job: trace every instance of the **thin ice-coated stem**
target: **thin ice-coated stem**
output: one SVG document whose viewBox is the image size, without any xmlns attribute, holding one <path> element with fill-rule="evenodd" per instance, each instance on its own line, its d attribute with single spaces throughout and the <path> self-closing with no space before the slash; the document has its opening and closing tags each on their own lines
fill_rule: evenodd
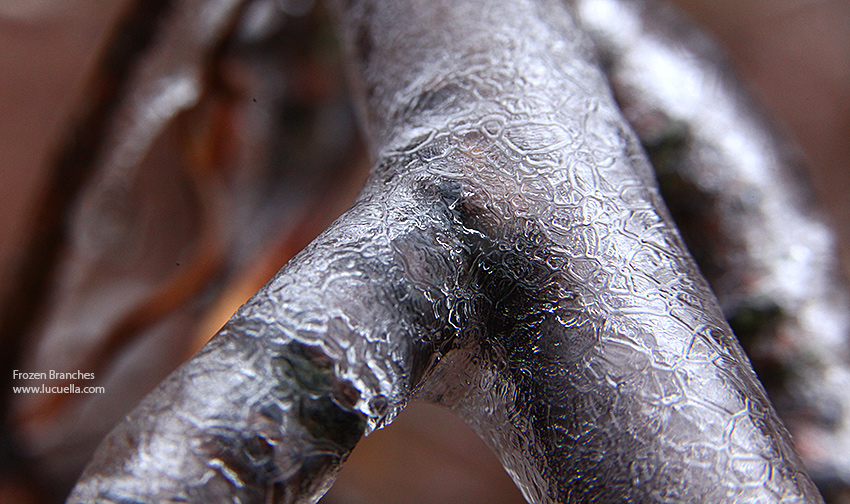
<svg viewBox="0 0 850 504">
<path fill-rule="evenodd" d="M 770 404 L 662 204 L 649 164 L 614 104 L 587 42 L 560 1 L 498 1 L 404 0 L 389 2 L 363 0 L 332 4 L 363 98 L 364 117 L 377 163 L 356 204 L 247 303 L 201 353 L 176 372 L 105 440 L 69 502 L 184 499 L 195 503 L 238 498 L 243 502 L 315 502 L 362 433 L 390 422 L 412 396 L 452 407 L 491 444 L 530 502 L 820 502 Z"/>
</svg>

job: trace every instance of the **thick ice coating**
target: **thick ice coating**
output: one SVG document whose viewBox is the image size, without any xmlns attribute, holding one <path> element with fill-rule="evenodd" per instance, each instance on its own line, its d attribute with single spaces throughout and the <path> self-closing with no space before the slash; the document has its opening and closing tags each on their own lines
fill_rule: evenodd
<svg viewBox="0 0 850 504">
<path fill-rule="evenodd" d="M 163 383 L 102 445 L 69 502 L 190 501 L 315 502 L 332 481 L 332 475 L 364 432 L 389 422 L 412 396 L 452 407 L 491 444 L 530 502 L 820 502 L 765 394 L 665 210 L 644 152 L 620 115 L 586 40 L 560 1 L 353 0 L 332 4 L 363 98 L 363 112 L 377 163 L 356 204 L 251 299 L 202 352 Z"/>
<path fill-rule="evenodd" d="M 800 446 L 801 454 L 815 482 L 823 489 L 850 487 L 850 357 L 846 348 L 850 332 L 850 290 L 840 271 L 835 234 L 813 208 L 809 187 L 799 172 L 800 158 L 768 123 L 734 76 L 714 45 L 666 3 L 653 0 L 575 0 L 579 22 L 589 31 L 603 54 L 608 75 L 626 115 L 651 154 L 665 193 L 665 198 L 740 340 L 748 342 L 749 352 L 776 407 Z"/>
</svg>

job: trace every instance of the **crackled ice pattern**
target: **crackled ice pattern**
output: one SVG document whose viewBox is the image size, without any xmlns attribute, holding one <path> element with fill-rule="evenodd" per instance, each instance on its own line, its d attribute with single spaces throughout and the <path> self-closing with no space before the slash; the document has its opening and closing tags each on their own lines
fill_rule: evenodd
<svg viewBox="0 0 850 504">
<path fill-rule="evenodd" d="M 750 367 L 664 209 L 647 160 L 617 111 L 598 69 L 590 63 L 592 50 L 559 1 L 353 1 L 332 3 L 363 99 L 363 117 L 378 162 L 355 205 L 253 297 L 203 351 L 155 391 L 104 443 L 70 501 L 130 502 L 154 482 L 156 500 L 267 502 L 316 502 L 361 434 L 388 423 L 413 396 L 452 407 L 489 441 L 530 502 L 819 502 Z"/>
<path fill-rule="evenodd" d="M 532 502 L 568 502 L 586 500 L 788 502 L 818 498 L 804 475 L 781 427 L 709 291 L 682 244 L 660 200 L 648 164 L 619 115 L 596 67 L 588 62 L 591 50 L 559 2 L 493 2 L 485 9 L 471 2 L 354 2 L 342 16 L 345 35 L 366 96 L 365 119 L 380 163 L 365 194 L 380 194 L 393 185 L 451 188 L 449 206 L 467 266 L 462 285 L 444 293 L 454 343 L 429 373 L 419 395 L 455 408 L 491 443 Z"/>
<path fill-rule="evenodd" d="M 773 362 L 766 387 L 801 448 L 801 454 L 815 481 L 850 483 L 850 360 L 847 343 L 850 332 L 850 290 L 840 273 L 835 235 L 813 208 L 808 186 L 799 173 L 800 160 L 768 123 L 732 74 L 716 47 L 669 6 L 652 0 L 575 0 L 579 18 L 603 52 L 608 74 L 623 108 L 641 138 L 657 146 L 667 144 L 666 166 L 657 166 L 663 177 L 676 178 L 687 193 L 677 199 L 699 200 L 702 226 L 697 237 L 690 237 L 707 266 L 704 270 L 718 295 L 726 313 L 733 322 L 753 313 L 764 313 L 762 325 L 748 330 L 762 361 Z"/>
</svg>

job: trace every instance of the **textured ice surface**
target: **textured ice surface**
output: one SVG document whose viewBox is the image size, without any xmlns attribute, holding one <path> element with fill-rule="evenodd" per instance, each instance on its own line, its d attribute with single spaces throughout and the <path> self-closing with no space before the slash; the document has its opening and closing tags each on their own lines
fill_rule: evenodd
<svg viewBox="0 0 850 504">
<path fill-rule="evenodd" d="M 850 300 L 838 266 L 834 235 L 812 208 L 807 186 L 798 171 L 799 160 L 765 121 L 727 68 L 714 46 L 663 3 L 653 1 L 579 0 L 575 2 L 581 21 L 601 47 L 613 86 L 631 122 L 653 151 L 664 157 L 656 165 L 662 179 L 671 179 L 681 193 L 672 202 L 700 231 L 700 236 L 690 237 L 706 260 L 701 262 L 729 318 L 740 327 L 738 336 L 751 338 L 755 357 L 765 361 L 766 385 L 801 448 L 801 453 L 814 477 L 828 483 L 834 477 L 850 483 L 850 404 L 847 342 L 850 335 Z M 699 205 L 699 216 L 691 216 L 695 205 Z"/>
<path fill-rule="evenodd" d="M 588 62 L 589 47 L 557 2 L 468 4 L 402 2 L 384 5 L 361 3 L 352 8 L 347 36 L 362 74 L 367 97 L 367 123 L 377 141 L 381 166 L 405 166 L 405 176 L 443 188 L 449 180 L 460 185 L 452 206 L 470 267 L 460 293 L 446 292 L 447 303 L 458 306 L 456 348 L 444 354 L 425 384 L 420 396 L 455 407 L 492 444 L 532 502 L 607 501 L 793 501 L 809 489 L 784 434 L 710 293 L 683 246 L 660 201 L 650 170 L 615 108 L 598 69 Z"/>
<path fill-rule="evenodd" d="M 363 112 L 377 161 L 371 177 L 355 205 L 266 285 L 201 353 L 169 379 L 107 439 L 81 481 L 71 502 L 181 499 L 200 503 L 229 498 L 241 502 L 313 502 L 362 433 L 389 422 L 412 396 L 450 406 L 489 441 L 530 502 L 816 502 L 820 501 L 720 310 L 667 215 L 642 150 L 616 109 L 600 70 L 590 62 L 593 52 L 562 3 L 554 1 L 354 1 L 334 5 L 363 97 Z"/>
</svg>

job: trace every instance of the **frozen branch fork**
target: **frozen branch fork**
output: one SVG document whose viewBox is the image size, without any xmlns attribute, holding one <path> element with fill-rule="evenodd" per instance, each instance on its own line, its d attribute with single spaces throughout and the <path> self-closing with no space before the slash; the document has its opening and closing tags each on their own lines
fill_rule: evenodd
<svg viewBox="0 0 850 504">
<path fill-rule="evenodd" d="M 639 143 L 621 117 L 589 45 L 562 2 L 538 0 L 475 2 L 444 0 L 352 1 L 332 5 L 363 99 L 364 118 L 377 164 L 354 206 L 252 298 L 199 354 L 165 381 L 104 441 L 68 502 L 316 502 L 362 434 L 389 423 L 412 397 L 454 409 L 491 445 L 530 502 L 820 502 L 762 388 L 667 213 Z"/>
</svg>

